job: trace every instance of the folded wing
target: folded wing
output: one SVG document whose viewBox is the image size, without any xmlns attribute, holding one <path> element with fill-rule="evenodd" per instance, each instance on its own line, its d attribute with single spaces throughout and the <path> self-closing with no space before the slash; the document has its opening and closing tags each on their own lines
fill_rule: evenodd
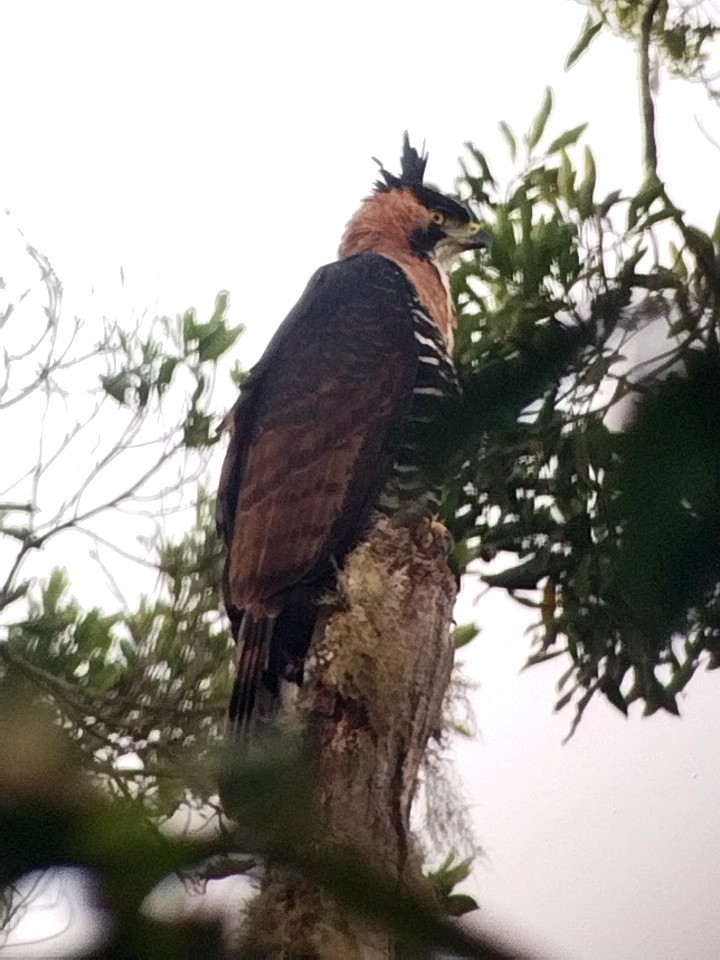
<svg viewBox="0 0 720 960">
<path fill-rule="evenodd" d="M 391 470 L 396 441 L 409 412 L 417 373 L 418 351 L 413 332 L 414 291 L 399 266 L 376 254 L 359 254 L 320 269 L 251 374 L 231 415 L 232 438 L 223 469 L 219 497 L 219 524 L 228 548 L 225 582 L 226 603 L 231 610 L 248 612 L 253 618 L 277 616 L 289 592 L 323 580 L 362 534 L 370 513 Z"/>
</svg>

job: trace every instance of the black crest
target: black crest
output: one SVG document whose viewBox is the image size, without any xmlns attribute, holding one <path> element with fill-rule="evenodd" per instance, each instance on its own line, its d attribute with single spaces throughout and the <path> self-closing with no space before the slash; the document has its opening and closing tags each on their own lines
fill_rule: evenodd
<svg viewBox="0 0 720 960">
<path fill-rule="evenodd" d="M 422 187 L 424 175 L 428 157 L 423 145 L 422 155 L 410 145 L 408 132 L 406 130 L 403 137 L 403 150 L 401 158 L 401 173 L 399 177 L 386 170 L 381 162 L 373 157 L 380 168 L 380 173 L 383 179 L 376 183 L 376 187 L 381 190 L 403 187 L 417 188 Z"/>
<path fill-rule="evenodd" d="M 410 145 L 408 132 L 406 130 L 403 137 L 403 150 L 401 158 L 401 173 L 399 177 L 386 170 L 381 162 L 374 157 L 380 168 L 381 180 L 376 181 L 375 190 L 383 192 L 404 187 L 411 189 L 419 201 L 429 209 L 439 209 L 460 222 L 469 222 L 471 218 L 470 211 L 453 199 L 423 184 L 428 157 L 423 144 L 422 154 Z"/>
</svg>

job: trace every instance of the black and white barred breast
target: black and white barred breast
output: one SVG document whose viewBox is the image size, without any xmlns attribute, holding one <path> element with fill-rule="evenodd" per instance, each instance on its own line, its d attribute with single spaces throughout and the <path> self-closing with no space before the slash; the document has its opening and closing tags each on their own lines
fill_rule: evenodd
<svg viewBox="0 0 720 960">
<path fill-rule="evenodd" d="M 392 513 L 404 507 L 416 505 L 432 513 L 438 511 L 440 492 L 427 481 L 422 466 L 424 458 L 420 433 L 436 416 L 442 400 L 458 392 L 458 382 L 454 366 L 445 339 L 422 303 L 416 297 L 412 304 L 413 333 L 418 349 L 417 373 L 410 412 L 398 443 L 391 475 L 379 498 L 378 507 L 383 513 Z"/>
</svg>

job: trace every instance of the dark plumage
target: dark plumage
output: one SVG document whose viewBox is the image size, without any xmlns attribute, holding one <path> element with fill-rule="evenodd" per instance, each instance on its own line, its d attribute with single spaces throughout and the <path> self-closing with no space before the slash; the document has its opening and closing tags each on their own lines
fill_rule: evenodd
<svg viewBox="0 0 720 960">
<path fill-rule="evenodd" d="M 241 396 L 227 419 L 231 435 L 219 489 L 219 527 L 228 549 L 224 580 L 225 602 L 238 646 L 237 677 L 230 709 L 231 725 L 240 732 L 274 711 L 284 679 L 301 683 L 303 663 L 318 614 L 318 603 L 347 554 L 367 533 L 374 509 L 392 512 L 408 502 L 431 505 L 432 492 L 426 490 L 411 433 L 413 420 L 426 419 L 430 406 L 455 385 L 447 346 L 455 316 L 440 265 L 433 262 L 433 246 L 418 250 L 418 230 L 465 250 L 480 245 L 485 236 L 456 202 L 427 189 L 432 206 L 425 206 L 422 179 L 426 161 L 405 140 L 401 178 L 383 173 L 387 182 L 366 201 L 348 226 L 339 261 L 319 269 L 243 386 Z M 462 217 L 450 215 L 444 207 L 462 210 Z"/>
</svg>

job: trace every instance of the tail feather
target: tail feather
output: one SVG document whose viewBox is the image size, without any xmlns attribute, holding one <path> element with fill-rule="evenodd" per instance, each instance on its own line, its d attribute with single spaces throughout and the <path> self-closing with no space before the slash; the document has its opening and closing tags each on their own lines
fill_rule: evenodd
<svg viewBox="0 0 720 960">
<path fill-rule="evenodd" d="M 236 661 L 236 675 L 229 708 L 229 729 L 235 737 L 242 738 L 252 732 L 258 720 L 269 720 L 276 712 L 280 696 L 279 678 L 271 668 L 270 662 L 275 618 L 255 620 L 245 612 L 237 637 L 238 649 Z"/>
<path fill-rule="evenodd" d="M 236 675 L 229 708 L 228 733 L 238 739 L 244 739 L 253 733 L 258 725 L 274 718 L 280 709 L 284 689 L 289 684 L 302 685 L 304 660 L 309 646 L 318 614 L 317 606 L 312 602 L 286 606 L 278 616 L 256 619 L 246 611 L 233 607 L 228 607 L 233 633 L 236 640 Z"/>
</svg>

